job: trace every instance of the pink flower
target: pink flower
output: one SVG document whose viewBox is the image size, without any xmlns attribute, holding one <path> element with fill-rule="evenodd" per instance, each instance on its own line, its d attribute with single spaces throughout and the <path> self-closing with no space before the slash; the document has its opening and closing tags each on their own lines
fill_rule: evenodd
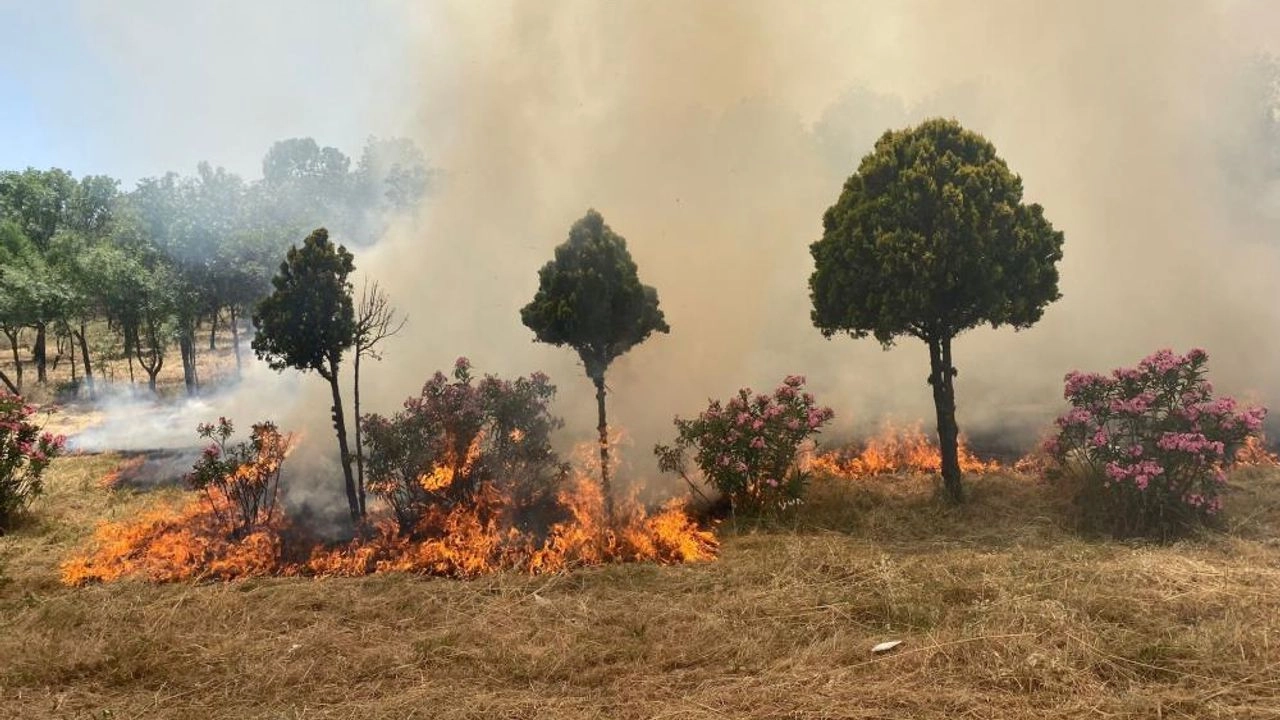
<svg viewBox="0 0 1280 720">
<path fill-rule="evenodd" d="M 763 449 L 766 445 L 764 438 L 760 436 L 756 436 L 751 440 L 750 445 L 751 448 L 759 449 Z"/>
</svg>

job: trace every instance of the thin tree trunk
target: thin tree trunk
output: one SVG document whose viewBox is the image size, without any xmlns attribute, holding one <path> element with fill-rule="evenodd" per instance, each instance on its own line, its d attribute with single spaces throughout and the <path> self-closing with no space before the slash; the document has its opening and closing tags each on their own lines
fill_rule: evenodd
<svg viewBox="0 0 1280 720">
<path fill-rule="evenodd" d="M 36 324 L 37 335 L 33 351 L 33 359 L 37 367 L 37 382 L 40 384 L 47 384 L 47 356 L 46 323 L 42 322 Z"/>
<path fill-rule="evenodd" d="M 957 504 L 963 502 L 963 490 L 958 457 L 958 427 L 955 417 L 955 400 L 953 379 L 956 372 L 951 360 L 951 338 L 929 341 L 931 361 L 930 383 L 933 389 L 941 460 L 941 471 L 944 489 L 949 500 Z"/>
<path fill-rule="evenodd" d="M 354 355 L 354 386 L 353 390 L 355 433 L 355 455 L 357 470 L 357 480 L 359 513 L 362 518 L 366 516 L 366 495 L 364 475 L 363 450 L 360 407 L 360 369 L 361 353 L 358 346 Z"/>
<path fill-rule="evenodd" d="M 122 330 L 125 356 L 128 364 L 131 389 L 136 383 L 133 361 L 134 352 L 137 352 L 138 341 L 136 328 L 131 330 L 129 325 L 125 325 Z"/>
<path fill-rule="evenodd" d="M 74 346 L 72 346 L 71 350 L 68 354 L 70 359 L 71 367 L 71 379 L 74 386 L 77 379 L 77 361 L 76 354 L 74 351 Z M 59 356 L 62 352 L 61 346 L 59 349 Z"/>
<path fill-rule="evenodd" d="M 351 516 L 353 523 L 359 524 L 360 518 L 360 506 L 351 465 L 351 455 L 347 439 L 345 420 L 338 379 L 338 370 L 336 362 L 331 362 L 329 371 L 326 378 L 330 383 L 333 403 L 332 410 L 333 422 L 338 441 L 347 497 Z"/>
<path fill-rule="evenodd" d="M 19 389 L 8 377 L 1 369 L 0 371 L 0 380 L 9 390 L 14 395 L 20 395 Z"/>
<path fill-rule="evenodd" d="M 149 364 L 144 360 L 140 343 L 135 342 L 135 350 L 139 363 L 148 374 L 148 385 L 152 393 L 158 395 L 157 384 L 157 377 L 163 366 L 164 357 L 153 327 L 149 335 L 149 346 L 150 360 Z"/>
<path fill-rule="evenodd" d="M 606 393 L 604 375 L 593 378 L 596 389 L 598 416 L 599 448 L 600 454 L 602 491 L 604 498 L 606 518 L 609 525 L 613 525 L 614 519 L 614 501 L 611 486 L 609 466 L 609 445 L 608 428 L 606 414 Z"/>
<path fill-rule="evenodd" d="M 21 359 L 19 348 L 19 341 L 21 332 L 21 328 L 17 328 L 11 332 L 6 329 L 5 334 L 9 340 L 11 347 L 13 360 L 15 365 L 16 385 L 15 394 L 20 394 L 23 384 L 23 365 Z"/>
<path fill-rule="evenodd" d="M 183 328 L 179 337 L 180 352 L 183 365 L 184 382 L 188 396 L 196 396 L 197 386 L 195 363 L 195 345 L 194 328 Z"/>
<path fill-rule="evenodd" d="M 82 357 L 85 378 L 88 390 L 88 395 L 91 400 L 95 398 L 95 383 L 91 361 L 86 338 L 86 323 L 82 321 L 78 333 L 73 332 L 78 342 Z"/>
<path fill-rule="evenodd" d="M 236 376 L 238 380 L 241 375 L 241 366 L 240 343 L 238 328 L 237 306 L 233 305 L 229 309 L 234 354 L 236 365 Z"/>
<path fill-rule="evenodd" d="M 216 334 L 218 319 L 218 308 L 215 307 L 211 313 L 210 322 L 209 345 L 209 351 L 216 351 Z"/>
</svg>

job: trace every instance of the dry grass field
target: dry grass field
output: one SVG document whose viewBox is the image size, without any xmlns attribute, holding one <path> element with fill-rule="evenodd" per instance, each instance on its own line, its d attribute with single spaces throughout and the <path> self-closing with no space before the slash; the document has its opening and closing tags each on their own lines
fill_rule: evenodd
<svg viewBox="0 0 1280 720">
<path fill-rule="evenodd" d="M 74 589 L 59 584 L 58 563 L 87 539 L 97 520 L 125 518 L 165 494 L 101 489 L 97 480 L 119 462 L 110 454 L 58 459 L 33 519 L 0 543 L 0 718 L 360 718 L 364 720 L 418 718 L 1267 718 L 1280 713 L 1280 471 L 1252 468 L 1234 476 L 1225 531 L 1165 546 L 1124 544 L 1078 536 L 1064 527 L 1053 494 L 1025 477 L 1004 474 L 971 479 L 972 503 L 956 510 L 935 503 L 930 478 L 904 477 L 819 482 L 808 505 L 774 526 L 722 527 L 723 553 L 718 561 L 686 566 L 618 565 L 545 576 L 501 574 L 470 582 L 386 574 L 359 579 L 291 579 L 163 585 L 127 582 Z M 905 641 L 896 651 L 874 657 L 870 647 L 884 640 Z"/>
</svg>

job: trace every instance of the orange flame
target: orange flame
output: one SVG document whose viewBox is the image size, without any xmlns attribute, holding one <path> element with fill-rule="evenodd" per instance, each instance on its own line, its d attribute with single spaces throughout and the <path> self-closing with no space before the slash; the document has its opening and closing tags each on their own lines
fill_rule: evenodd
<svg viewBox="0 0 1280 720">
<path fill-rule="evenodd" d="M 1267 450 L 1265 438 L 1260 436 L 1250 436 L 1245 441 L 1242 447 L 1235 454 L 1235 464 L 1243 466 L 1264 466 L 1271 467 L 1280 466 L 1280 455 Z"/>
<path fill-rule="evenodd" d="M 98 481 L 98 486 L 103 489 L 112 490 L 117 488 L 122 477 L 135 471 L 143 465 L 146 460 L 145 456 L 139 455 L 134 457 L 125 459 L 113 470 L 103 475 Z"/>
<path fill-rule="evenodd" d="M 429 509 L 420 522 L 421 531 L 411 538 L 399 533 L 395 522 L 386 513 L 373 518 L 364 536 L 335 547 L 313 542 L 279 515 L 237 539 L 224 518 L 230 516 L 215 497 L 194 497 L 187 505 L 156 508 L 131 521 L 99 525 L 91 548 L 67 560 L 60 569 L 63 582 L 72 585 L 111 581 L 130 576 L 157 582 L 209 579 L 226 580 L 258 576 L 354 576 L 393 571 L 467 578 L 502 570 L 542 573 L 612 562 L 650 562 L 670 564 L 712 560 L 719 551 L 714 533 L 698 527 L 680 500 L 673 500 L 651 513 L 634 501 L 620 503 L 616 523 L 611 526 L 604 519 L 604 498 L 598 483 L 583 470 L 574 474 L 556 495 L 553 511 L 559 519 L 540 532 L 521 527 L 514 502 L 493 485 L 482 485 L 469 503 Z M 435 472 L 420 479 L 425 487 L 448 487 L 455 474 Z M 463 463 L 475 462 L 477 450 L 474 442 Z"/>
<path fill-rule="evenodd" d="M 862 449 L 850 448 L 823 453 L 811 459 L 807 468 L 814 472 L 853 479 L 890 474 L 915 474 L 938 473 L 941 468 L 941 456 L 938 447 L 922 430 L 920 422 L 902 429 L 887 422 L 879 434 L 866 442 Z M 981 460 L 971 453 L 962 437 L 958 444 L 958 458 L 962 472 L 979 474 L 996 472 L 1002 469 L 998 462 Z"/>
</svg>

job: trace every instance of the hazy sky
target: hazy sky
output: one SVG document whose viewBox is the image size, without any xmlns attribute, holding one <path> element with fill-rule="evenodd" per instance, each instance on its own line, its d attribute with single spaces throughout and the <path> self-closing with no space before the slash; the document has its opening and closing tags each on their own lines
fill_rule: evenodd
<svg viewBox="0 0 1280 720">
<path fill-rule="evenodd" d="M 401 3 L 330 0 L 223 0 L 207 3 L 132 0 L 112 3 L 89 0 L 0 0 L 0 168 L 63 166 L 76 174 L 107 172 L 130 183 L 171 169 L 189 173 L 203 159 L 252 177 L 259 173 L 261 156 L 272 141 L 305 134 L 355 155 L 368 134 L 397 135 L 416 109 L 407 98 L 413 74 L 406 72 L 409 40 Z"/>
</svg>

